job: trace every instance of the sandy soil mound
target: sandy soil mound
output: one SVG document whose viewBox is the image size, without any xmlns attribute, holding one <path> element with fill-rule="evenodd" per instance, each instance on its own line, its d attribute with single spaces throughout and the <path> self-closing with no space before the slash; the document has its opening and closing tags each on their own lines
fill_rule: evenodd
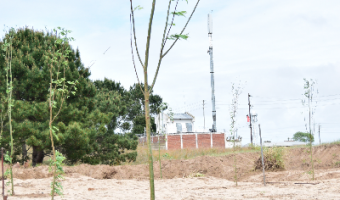
<svg viewBox="0 0 340 200">
<path fill-rule="evenodd" d="M 225 179 L 232 181 L 234 180 L 234 162 L 233 155 L 227 155 L 218 157 L 206 156 L 198 157 L 193 159 L 185 160 L 166 160 L 162 161 L 162 172 L 163 178 L 167 179 L 189 177 L 196 173 L 204 174 L 204 176 L 208 176 Z M 82 175 L 96 179 L 134 179 L 141 180 L 149 178 L 149 174 L 148 165 L 133 165 L 115 166 L 82 164 L 74 167 L 65 166 L 64 168 L 67 177 L 71 177 L 76 178 Z M 310 168 L 310 157 L 307 148 L 288 149 L 284 158 L 285 167 L 284 171 L 275 173 L 275 180 L 283 177 L 287 178 L 287 173 L 290 173 L 287 180 L 299 179 L 302 175 L 307 173 Z M 338 168 L 338 166 L 334 164 L 340 160 L 340 145 L 334 145 L 330 146 L 322 146 L 313 148 L 314 164 L 315 170 Z M 262 169 L 255 171 L 255 161 L 259 159 L 260 153 L 240 153 L 236 155 L 237 163 L 238 179 L 245 181 L 251 177 L 261 173 Z M 14 170 L 15 177 L 19 179 L 37 179 L 51 177 L 52 175 L 48 170 L 48 166 L 40 166 L 38 167 L 25 169 L 19 168 Z M 159 162 L 154 162 L 154 171 L 156 180 L 160 176 Z M 339 175 L 323 174 L 321 178 L 333 177 Z"/>
</svg>

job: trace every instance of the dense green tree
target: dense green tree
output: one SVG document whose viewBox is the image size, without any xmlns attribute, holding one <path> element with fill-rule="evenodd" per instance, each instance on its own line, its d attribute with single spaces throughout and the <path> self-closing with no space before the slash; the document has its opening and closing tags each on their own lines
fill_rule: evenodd
<svg viewBox="0 0 340 200">
<path fill-rule="evenodd" d="M 13 57 L 12 61 L 13 75 L 13 97 L 15 101 L 12 113 L 13 117 L 14 136 L 16 145 L 16 149 L 21 149 L 26 156 L 25 148 L 25 144 L 33 147 L 33 164 L 42 162 L 44 155 L 50 148 L 50 144 L 48 128 L 48 95 L 50 74 L 49 69 L 53 52 L 64 51 L 70 45 L 68 44 L 54 46 L 57 36 L 51 33 L 46 33 L 25 28 L 23 29 L 18 29 L 13 40 Z M 75 118 L 84 119 L 84 115 L 90 112 L 94 109 L 94 103 L 87 99 L 95 96 L 96 92 L 95 88 L 89 79 L 90 73 L 81 63 L 79 51 L 72 50 L 69 56 L 67 67 L 63 67 L 60 62 L 64 59 L 59 59 L 53 72 L 56 77 L 58 69 L 62 73 L 58 76 L 66 77 L 66 81 L 71 81 L 78 80 L 79 84 L 77 86 L 78 90 L 76 95 L 71 95 L 64 104 L 65 107 L 55 122 L 59 124 L 59 122 L 64 123 L 66 128 L 70 122 L 75 121 Z M 5 89 L 4 80 L 5 73 L 4 68 L 4 60 L 0 57 L 0 92 L 3 93 Z M 57 147 L 62 145 L 67 138 L 60 131 L 55 139 Z M 3 140 L 7 144 L 7 139 L 4 132 Z M 60 97 L 57 97 L 57 103 L 61 104 Z M 5 35 L 5 38 L 9 36 Z"/>
<path fill-rule="evenodd" d="M 309 141 L 314 142 L 314 136 L 307 132 L 296 132 L 293 137 L 294 140 L 297 141 L 310 143 L 311 142 Z"/>
<path fill-rule="evenodd" d="M 13 81 L 13 97 L 15 101 L 12 113 L 13 117 L 14 137 L 16 155 L 23 153 L 22 161 L 28 157 L 24 157 L 27 145 L 33 148 L 33 164 L 42 162 L 45 155 L 50 153 L 50 144 L 48 124 L 48 116 L 49 110 L 48 106 L 49 80 L 50 76 L 49 71 L 49 66 L 52 52 L 63 51 L 68 47 L 72 50 L 68 58 L 68 65 L 64 69 L 60 63 L 62 60 L 57 63 L 55 68 L 62 72 L 59 76 L 66 78 L 66 81 L 73 81 L 78 80 L 76 95 L 71 95 L 63 104 L 62 109 L 55 121 L 59 130 L 54 138 L 56 149 L 64 153 L 70 162 L 75 162 L 84 156 L 91 153 L 96 150 L 93 145 L 98 135 L 106 133 L 108 125 L 113 116 L 117 115 L 120 110 L 115 104 L 114 99 L 114 95 L 104 91 L 98 91 L 93 83 L 89 78 L 90 74 L 89 70 L 82 65 L 79 50 L 73 50 L 68 43 L 54 47 L 54 42 L 58 37 L 51 33 L 38 32 L 27 28 L 24 29 L 18 29 L 13 40 L 13 57 L 12 61 Z M 4 59 L 0 57 L 0 95 L 5 93 L 5 81 Z M 9 141 L 8 122 L 5 118 L 3 128 L 3 133 L 1 140 L 2 146 L 8 146 Z M 57 96 L 56 100 L 57 108 L 61 103 L 61 96 Z M 111 95 L 112 98 L 105 102 L 105 97 Z M 53 71 L 55 77 L 57 74 L 57 70 Z M 53 108 L 53 112 L 58 111 Z"/>
</svg>

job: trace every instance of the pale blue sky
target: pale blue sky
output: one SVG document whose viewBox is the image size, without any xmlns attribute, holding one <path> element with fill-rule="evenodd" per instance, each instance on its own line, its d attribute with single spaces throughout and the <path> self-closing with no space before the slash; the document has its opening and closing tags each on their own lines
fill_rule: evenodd
<svg viewBox="0 0 340 200">
<path fill-rule="evenodd" d="M 196 116 L 196 126 L 203 126 L 203 116 L 201 103 L 204 98 L 207 102 L 205 113 L 207 127 L 211 126 L 210 82 L 207 25 L 207 14 L 213 9 L 214 29 L 213 37 L 214 49 L 215 78 L 217 109 L 217 128 L 229 130 L 229 104 L 231 100 L 231 82 L 247 81 L 240 99 L 240 108 L 238 117 L 239 133 L 244 139 L 244 143 L 249 142 L 249 129 L 246 122 L 246 114 L 247 92 L 253 95 L 254 108 L 258 113 L 264 138 L 274 141 L 282 141 L 300 130 L 304 131 L 303 111 L 300 101 L 303 91 L 303 78 L 318 79 L 319 103 L 315 115 L 315 123 L 322 123 L 321 128 L 322 141 L 332 141 L 340 138 L 338 120 L 340 100 L 340 76 L 340 15 L 338 11 L 340 2 L 336 0 L 321 1 L 315 0 L 259 1 L 245 0 L 233 1 L 211 0 L 202 0 L 185 33 L 189 33 L 190 38 L 177 44 L 164 59 L 155 88 L 155 93 L 159 94 L 177 111 L 188 111 Z M 129 1 L 63 1 L 14 0 L 3 2 L 0 17 L 0 23 L 12 27 L 22 27 L 26 25 L 42 31 L 46 25 L 49 29 L 60 26 L 73 31 L 71 35 L 77 40 L 71 44 L 75 48 L 79 47 L 83 63 L 88 66 L 96 60 L 91 70 L 93 79 L 102 79 L 106 77 L 120 82 L 127 88 L 137 81 L 131 61 L 130 46 Z M 157 1 L 151 46 L 150 76 L 154 74 L 165 19 L 166 1 Z M 152 1 L 135 0 L 134 5 L 141 5 L 144 9 L 136 13 L 137 40 L 141 54 L 144 55 L 148 19 Z M 190 12 L 196 1 L 189 0 L 189 4 L 181 0 L 178 9 Z M 173 33 L 177 33 L 186 19 L 177 17 Z M 140 78 L 142 74 L 141 66 L 137 66 Z"/>
</svg>

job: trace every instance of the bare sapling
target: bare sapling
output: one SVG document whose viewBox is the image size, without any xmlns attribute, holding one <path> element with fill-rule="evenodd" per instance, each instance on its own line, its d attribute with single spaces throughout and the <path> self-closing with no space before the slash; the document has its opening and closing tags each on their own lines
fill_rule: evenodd
<svg viewBox="0 0 340 200">
<path fill-rule="evenodd" d="M 158 141 L 159 153 L 159 157 L 160 173 L 160 177 L 162 180 L 162 174 L 161 161 L 160 144 L 160 135 L 164 136 L 163 125 L 163 111 L 167 109 L 168 108 L 168 104 L 164 102 L 157 108 L 158 118 L 158 128 L 159 126 L 158 133 Z M 162 124 L 161 126 L 160 119 L 160 115 L 162 112 Z"/>
<path fill-rule="evenodd" d="M 231 139 L 233 143 L 233 149 L 234 167 L 234 180 L 237 187 L 238 185 L 237 168 L 236 149 L 235 141 L 237 140 L 236 135 L 237 128 L 236 127 L 236 119 L 238 107 L 238 102 L 239 96 L 242 92 L 242 88 L 240 84 L 236 87 L 234 83 L 232 83 L 232 101 L 230 111 L 231 122 L 230 127 Z"/>
<path fill-rule="evenodd" d="M 175 34 L 169 35 L 172 26 L 174 26 L 174 22 L 175 16 L 185 16 L 186 11 L 177 11 L 177 7 L 179 0 L 177 0 L 173 12 L 171 12 L 172 16 L 171 24 L 169 23 L 169 19 L 172 0 L 169 0 L 166 19 L 165 24 L 161 45 L 157 67 L 151 86 L 149 88 L 148 81 L 148 74 L 149 60 L 152 26 L 154 14 L 155 10 L 156 0 L 153 0 L 151 10 L 148 27 L 145 54 L 144 63 L 142 60 L 139 53 L 136 36 L 134 11 L 143 7 L 138 6 L 135 8 L 133 8 L 132 0 L 130 0 L 131 9 L 130 14 L 130 18 L 131 24 L 133 31 L 133 39 L 132 38 L 132 32 L 131 35 L 131 46 L 132 58 L 133 58 L 133 40 L 136 51 L 138 59 L 143 69 L 144 81 L 144 87 L 145 88 L 141 89 L 144 95 L 145 105 L 144 103 L 145 108 L 146 130 L 147 137 L 148 153 L 149 170 L 150 190 L 150 199 L 155 200 L 154 181 L 153 160 L 152 155 L 150 131 L 150 117 L 149 96 L 152 91 L 156 81 L 161 64 L 162 60 L 168 53 L 176 43 L 179 39 L 187 39 L 189 34 L 183 34 L 192 16 L 195 11 L 198 4 L 201 0 L 198 0 L 191 14 L 182 30 L 179 34 Z M 174 40 L 170 46 L 165 52 L 164 49 L 168 40 Z M 132 59 L 139 85 L 140 85 L 138 76 L 134 60 Z"/>
<path fill-rule="evenodd" d="M 50 73 L 49 96 L 49 112 L 50 110 L 49 129 L 53 156 L 50 160 L 50 171 L 53 171 L 53 180 L 51 184 L 51 196 L 52 200 L 54 199 L 55 193 L 62 196 L 62 185 L 59 181 L 64 178 L 60 175 L 63 174 L 62 163 L 65 158 L 61 153 L 55 150 L 54 141 L 54 137 L 58 141 L 59 139 L 56 133 L 59 131 L 57 127 L 53 126 L 53 122 L 59 114 L 62 108 L 65 98 L 69 98 L 69 93 L 75 94 L 76 89 L 75 85 L 78 81 L 66 81 L 65 70 L 68 66 L 67 58 L 71 51 L 68 47 L 64 50 L 63 54 L 60 49 L 56 51 L 54 50 L 47 58 L 50 62 Z M 62 38 L 56 38 L 54 43 L 54 47 L 61 46 L 62 49 L 67 42 L 75 40 L 71 37 L 67 37 L 67 34 L 71 32 L 70 30 L 66 30 L 59 27 L 55 30 L 57 36 L 57 30 L 59 30 Z M 61 74 L 60 69 L 63 68 L 63 79 L 59 75 Z M 53 115 L 53 109 L 57 110 L 56 114 Z M 57 97 L 60 103 L 57 103 L 56 99 Z"/>
<path fill-rule="evenodd" d="M 315 86 L 316 82 L 312 79 L 309 80 L 305 79 L 304 80 L 305 84 L 304 85 L 305 93 L 304 91 L 304 96 L 307 98 L 308 104 L 307 103 L 308 109 L 308 113 L 309 119 L 308 117 L 309 127 L 309 138 L 306 140 L 309 142 L 309 146 L 311 165 L 312 168 L 310 172 L 308 173 L 312 174 L 312 180 L 314 180 L 314 170 L 313 151 L 312 153 L 313 147 L 312 149 L 313 137 L 314 139 L 312 132 L 311 124 L 314 116 L 316 105 L 313 108 L 313 98 Z M 305 105 L 307 105 L 306 104 L 305 100 L 302 100 L 302 104 Z M 307 126 L 306 124 L 306 128 L 307 130 Z"/>
<path fill-rule="evenodd" d="M 13 158 L 13 136 L 12 123 L 11 112 L 12 108 L 14 105 L 14 101 L 12 98 L 13 85 L 12 84 L 12 62 L 11 64 L 12 58 L 12 53 L 13 49 L 12 46 L 13 38 L 15 33 L 15 29 L 14 28 L 10 28 L 8 32 L 8 38 L 5 39 L 4 42 L 2 50 L 4 51 L 5 55 L 3 55 L 5 58 L 6 68 L 5 66 L 6 76 L 6 86 L 7 102 L 8 106 L 7 111 L 10 134 L 10 146 L 11 148 L 10 155 L 5 158 L 10 164 L 9 172 L 5 172 L 10 175 L 11 179 L 9 183 L 11 184 L 11 190 L 10 194 L 12 195 L 16 194 L 14 193 L 13 172 L 13 162 L 12 164 Z M 1 117 L 1 135 L 2 137 L 3 123 L 2 114 Z"/>
</svg>

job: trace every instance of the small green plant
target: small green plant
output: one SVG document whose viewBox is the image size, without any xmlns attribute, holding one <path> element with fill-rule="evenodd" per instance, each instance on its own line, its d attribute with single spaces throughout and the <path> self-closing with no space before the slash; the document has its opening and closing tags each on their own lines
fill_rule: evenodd
<svg viewBox="0 0 340 200">
<path fill-rule="evenodd" d="M 199 173 L 198 171 L 197 173 L 193 173 L 188 176 L 189 178 L 198 177 L 204 177 L 204 174 Z"/>
<path fill-rule="evenodd" d="M 268 170 L 272 170 L 283 169 L 285 168 L 284 161 L 285 149 L 282 147 L 273 147 L 271 148 L 264 148 L 264 161 L 265 169 Z M 262 169 L 262 164 L 261 157 L 255 161 L 255 170 L 260 169 Z"/>
<path fill-rule="evenodd" d="M 340 167 L 340 161 L 336 161 L 338 162 L 335 162 L 334 166 L 336 167 Z"/>
<path fill-rule="evenodd" d="M 66 159 L 61 153 L 56 150 L 55 152 L 56 154 L 56 161 L 54 161 L 51 157 L 49 160 L 50 164 L 49 165 L 49 172 L 52 172 L 53 170 L 52 166 L 56 166 L 55 175 L 55 179 L 57 179 L 53 182 L 51 182 L 51 186 L 52 192 L 51 190 L 51 195 L 54 195 L 54 193 L 59 194 L 57 195 L 63 196 L 63 188 L 60 181 L 64 179 L 65 178 L 61 175 L 64 174 L 64 169 L 63 171 L 62 164 L 65 159 Z"/>
<path fill-rule="evenodd" d="M 165 155 L 164 153 L 162 157 L 166 159 L 173 159 L 173 157 L 172 157 L 167 153 L 165 153 Z"/>
<path fill-rule="evenodd" d="M 13 180 L 12 177 L 13 173 L 12 172 L 12 167 L 11 167 L 7 169 L 4 174 L 4 177 L 10 177 L 9 181 L 6 182 L 6 186 L 8 186 L 13 183 L 12 180 Z M 6 162 L 12 163 L 12 159 L 8 151 L 7 151 L 5 155 L 5 161 L 8 161 Z M 13 192 L 11 190 L 7 190 L 7 192 L 11 195 L 13 195 Z"/>
</svg>

